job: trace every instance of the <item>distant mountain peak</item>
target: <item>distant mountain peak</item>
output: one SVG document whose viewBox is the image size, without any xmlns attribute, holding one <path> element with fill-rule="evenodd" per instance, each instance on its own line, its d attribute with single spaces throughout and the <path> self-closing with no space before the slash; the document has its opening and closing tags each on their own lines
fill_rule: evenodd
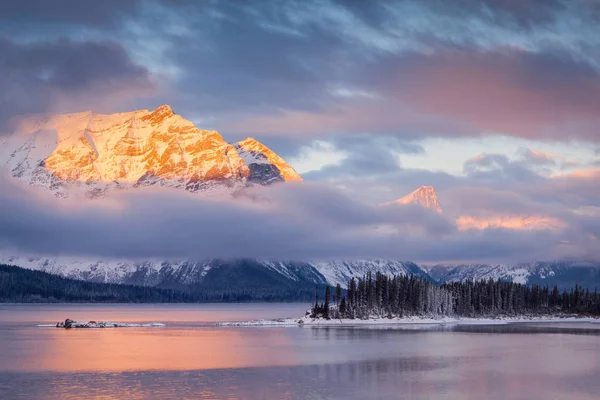
<svg viewBox="0 0 600 400">
<path fill-rule="evenodd" d="M 417 189 L 409 194 L 395 201 L 395 203 L 402 204 L 417 204 L 421 206 L 432 210 L 438 213 L 442 213 L 443 211 L 441 207 L 437 198 L 437 195 L 433 186 L 422 186 Z"/>
</svg>

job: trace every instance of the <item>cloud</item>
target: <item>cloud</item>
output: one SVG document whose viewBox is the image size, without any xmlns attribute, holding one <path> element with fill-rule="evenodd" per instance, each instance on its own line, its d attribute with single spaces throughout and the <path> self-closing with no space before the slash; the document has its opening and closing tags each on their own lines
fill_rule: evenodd
<svg viewBox="0 0 600 400">
<path fill-rule="evenodd" d="M 244 197 L 233 200 L 211 200 L 185 192 L 166 190 L 135 190 L 91 203 L 78 200 L 59 200 L 11 181 L 2 180 L 0 199 L 0 220 L 3 227 L 0 240 L 3 245 L 27 253 L 90 255 L 103 257 L 163 258 L 250 257 L 300 259 L 308 257 L 359 256 L 352 246 L 360 243 L 363 236 L 377 235 L 377 228 L 388 227 L 395 235 L 412 227 L 431 235 L 448 234 L 454 231 L 453 225 L 441 217 L 420 208 L 408 207 L 380 208 L 361 204 L 334 190 L 322 186 L 306 185 L 282 185 L 251 193 L 256 200 Z M 359 251 L 372 251 L 361 244 Z"/>
<path fill-rule="evenodd" d="M 112 108 L 131 99 L 151 92 L 154 86 L 146 69 L 133 63 L 121 45 L 111 42 L 77 42 L 66 39 L 50 42 L 15 43 L 7 40 L 0 39 L 0 84 L 2 91 L 0 98 L 0 132 L 11 117 L 21 114 L 53 112 L 81 111 L 92 108 L 96 111 L 100 111 L 104 108 Z"/>
<path fill-rule="evenodd" d="M 598 107 L 599 36 L 598 8 L 593 2 L 461 0 L 453 3 L 435 0 L 354 2 L 350 1 L 241 1 L 197 2 L 189 0 L 108 1 L 91 4 L 66 0 L 56 3 L 28 0 L 0 5 L 5 24 L 0 30 L 16 44 L 62 36 L 122 44 L 132 62 L 167 78 L 159 100 L 150 95 L 140 105 L 168 103 L 194 121 L 236 137 L 250 135 L 305 138 L 312 139 L 341 134 L 384 134 L 402 137 L 451 136 L 478 136 L 483 131 L 499 131 L 516 136 L 563 140 L 566 135 L 596 142 L 594 110 Z M 31 87 L 18 83 L 27 93 Z M 32 105 L 31 113 L 43 107 Z"/>
<path fill-rule="evenodd" d="M 458 232 L 454 223 L 444 217 L 414 205 L 381 207 L 368 205 L 354 200 L 338 190 L 314 184 L 284 184 L 249 192 L 250 196 L 226 200 L 205 198 L 182 191 L 163 189 L 139 189 L 115 193 L 107 198 L 91 202 L 83 202 L 77 199 L 56 199 L 46 193 L 3 179 L 0 183 L 0 244 L 4 247 L 23 254 L 63 255 L 107 258 L 162 259 L 254 257 L 287 260 L 376 257 L 420 261 L 479 260 L 506 260 L 521 261 L 525 259 L 596 254 L 598 247 L 585 233 L 598 231 L 597 223 L 580 224 L 575 217 L 570 217 L 569 231 L 516 232 L 500 229 Z M 567 250 L 562 244 L 567 239 L 571 244 Z"/>
<path fill-rule="evenodd" d="M 310 181 L 349 179 L 360 179 L 366 177 L 374 177 L 394 173 L 401 169 L 400 154 L 423 152 L 423 148 L 417 144 L 407 141 L 402 141 L 393 137 L 360 135 L 335 137 L 329 142 L 332 152 L 337 152 L 345 156 L 337 162 L 323 166 L 319 169 L 305 173 L 304 178 Z"/>
<path fill-rule="evenodd" d="M 512 50 L 494 53 L 463 50 L 437 51 L 431 55 L 413 54 L 387 57 L 364 67 L 358 84 L 365 90 L 380 94 L 380 98 L 341 102 L 337 99 L 331 102 L 329 109 L 318 112 L 302 111 L 289 111 L 272 116 L 262 116 L 230 125 L 230 129 L 252 129 L 275 133 L 288 132 L 296 134 L 317 134 L 328 131 L 337 133 L 344 132 L 407 135 L 444 136 L 479 136 L 483 132 L 492 132 L 531 139 L 580 139 L 594 142 L 600 140 L 596 128 L 600 122 L 597 112 L 600 107 L 600 73 L 591 67 L 557 55 L 530 53 Z"/>
<path fill-rule="evenodd" d="M 424 151 L 418 140 L 428 137 L 474 137 L 496 133 L 537 140 L 598 142 L 600 98 L 600 7 L 592 1 L 525 0 L 391 1 L 356 2 L 343 0 L 198 2 L 189 0 L 58 2 L 26 0 L 0 3 L 0 126 L 15 114 L 87 110 L 115 112 L 167 103 L 204 128 L 216 128 L 230 138 L 271 136 L 268 144 L 285 156 L 294 156 L 317 140 L 329 144 L 341 157 L 304 177 L 329 182 L 343 192 L 307 185 L 281 192 L 277 189 L 268 192 L 268 202 L 219 202 L 160 191 L 127 192 L 92 205 L 38 198 L 36 193 L 2 183 L 4 242 L 31 251 L 108 255 L 114 250 L 122 256 L 156 257 L 238 255 L 291 258 L 372 256 L 411 259 L 527 257 L 586 253 L 594 244 L 586 235 L 598 235 L 595 217 L 576 214 L 598 206 L 600 179 L 592 161 L 569 160 L 528 147 L 516 159 L 491 151 L 466 162 L 462 175 L 401 167 L 404 154 Z M 398 198 L 422 185 L 435 185 L 445 210 L 469 209 L 482 215 L 542 212 L 564 220 L 567 228 L 556 232 L 539 233 L 490 230 L 479 232 L 456 232 L 452 222 L 414 209 L 376 209 L 359 201 L 375 204 Z M 156 75 L 165 76 L 157 93 Z"/>
<path fill-rule="evenodd" d="M 418 111 L 444 117 L 471 126 L 475 132 L 485 131 L 498 132 L 533 139 L 547 138 L 562 139 L 567 131 L 571 139 L 577 138 L 595 141 L 599 139 L 594 128 L 598 121 L 596 111 L 600 106 L 600 75 L 592 68 L 556 54 L 538 54 L 509 50 L 499 53 L 482 53 L 462 50 L 439 52 L 430 56 L 420 56 L 406 57 L 391 64 L 388 73 L 376 74 L 383 89 L 387 89 L 389 94 L 409 102 Z"/>
<path fill-rule="evenodd" d="M 0 21 L 4 24 L 15 24 L 26 25 L 30 28 L 40 28 L 38 24 L 71 24 L 81 26 L 90 26 L 102 28 L 112 28 L 123 22 L 122 18 L 129 15 L 135 15 L 140 8 L 141 2 L 137 0 L 112 0 L 94 1 L 62 0 L 50 2 L 43 0 L 21 0 L 19 1 L 6 1 L 0 2 Z"/>
<path fill-rule="evenodd" d="M 533 164 L 538 165 L 557 165 L 557 159 L 561 159 L 564 157 L 547 152 L 539 151 L 539 150 L 524 148 L 521 153 L 525 159 Z"/>
</svg>

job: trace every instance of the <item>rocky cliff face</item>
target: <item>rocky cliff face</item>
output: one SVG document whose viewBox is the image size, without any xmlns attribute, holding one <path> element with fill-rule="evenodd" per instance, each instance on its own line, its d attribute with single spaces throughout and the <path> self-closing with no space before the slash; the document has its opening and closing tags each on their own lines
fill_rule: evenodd
<svg viewBox="0 0 600 400">
<path fill-rule="evenodd" d="M 165 105 L 153 111 L 143 110 L 109 115 L 95 114 L 91 112 L 26 118 L 21 121 L 16 132 L 0 145 L 0 164 L 8 168 L 12 175 L 31 185 L 50 189 L 60 196 L 68 196 L 68 185 L 73 184 L 86 187 L 91 195 L 100 195 L 109 189 L 118 187 L 160 185 L 181 188 L 191 191 L 200 191 L 218 188 L 236 188 L 251 184 L 267 184 L 279 181 L 298 180 L 302 179 L 287 163 L 264 145 L 250 138 L 236 144 L 227 143 L 218 132 L 198 129 L 193 123 L 174 113 L 169 106 Z"/>
</svg>

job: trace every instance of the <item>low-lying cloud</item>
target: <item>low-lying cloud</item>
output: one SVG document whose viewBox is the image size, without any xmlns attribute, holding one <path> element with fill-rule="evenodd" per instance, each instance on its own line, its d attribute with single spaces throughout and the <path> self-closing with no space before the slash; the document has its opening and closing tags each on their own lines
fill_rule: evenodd
<svg viewBox="0 0 600 400">
<path fill-rule="evenodd" d="M 0 182 L 0 248 L 20 254 L 31 254 L 109 258 L 152 259 L 193 259 L 253 257 L 266 259 L 297 260 L 366 258 L 372 257 L 431 262 L 439 261 L 492 260 L 520 261 L 576 255 L 595 256 L 598 251 L 597 240 L 592 237 L 598 230 L 598 224 L 579 225 L 574 217 L 567 229 L 559 231 L 526 231 L 518 232 L 501 229 L 458 232 L 452 219 L 413 205 L 373 206 L 357 202 L 337 190 L 314 184 L 283 184 L 265 188 L 249 189 L 247 193 L 234 199 L 212 199 L 182 191 L 149 188 L 115 192 L 104 199 L 85 201 L 76 198 L 56 199 L 46 192 L 31 188 L 3 177 Z"/>
</svg>

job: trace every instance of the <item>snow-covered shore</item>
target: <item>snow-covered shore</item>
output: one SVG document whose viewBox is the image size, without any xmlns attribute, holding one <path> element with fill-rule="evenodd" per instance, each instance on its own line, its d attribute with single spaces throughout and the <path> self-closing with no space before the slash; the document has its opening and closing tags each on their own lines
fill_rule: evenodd
<svg viewBox="0 0 600 400">
<path fill-rule="evenodd" d="M 414 325 L 418 324 L 431 325 L 501 325 L 513 323 L 538 323 L 577 322 L 600 323 L 600 319 L 591 317 L 553 316 L 531 316 L 484 318 L 431 317 L 411 316 L 413 317 L 395 318 L 346 319 L 328 319 L 306 317 L 300 318 L 284 318 L 272 320 L 257 320 L 238 322 L 222 322 L 215 324 L 218 326 L 231 326 L 235 327 L 246 326 L 359 326 L 382 325 Z"/>
</svg>

